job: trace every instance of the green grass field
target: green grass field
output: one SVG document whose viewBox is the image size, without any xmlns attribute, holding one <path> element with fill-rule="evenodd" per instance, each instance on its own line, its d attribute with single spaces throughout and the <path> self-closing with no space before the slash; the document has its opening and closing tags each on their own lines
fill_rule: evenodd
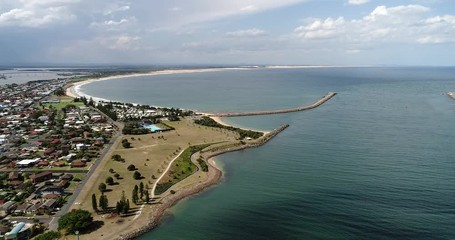
<svg viewBox="0 0 455 240">
<path fill-rule="evenodd" d="M 64 108 L 68 105 L 75 105 L 77 107 L 84 106 L 83 102 L 74 102 L 73 100 L 69 99 L 61 99 L 60 103 L 53 104 L 49 103 L 44 104 L 42 105 L 46 108 L 52 108 L 60 110 Z M 53 107 L 50 107 L 51 106 Z"/>
</svg>

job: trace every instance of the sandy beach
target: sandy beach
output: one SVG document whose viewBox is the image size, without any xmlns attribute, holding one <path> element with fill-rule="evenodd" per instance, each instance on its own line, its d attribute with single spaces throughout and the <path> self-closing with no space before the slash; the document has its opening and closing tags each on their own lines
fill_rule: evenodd
<svg viewBox="0 0 455 240">
<path fill-rule="evenodd" d="M 144 73 L 138 73 L 121 75 L 117 75 L 101 78 L 93 78 L 71 84 L 66 90 L 66 95 L 76 98 L 81 97 L 91 98 L 96 101 L 109 101 L 109 100 L 87 95 L 87 94 L 81 92 L 80 90 L 81 86 L 94 82 L 99 81 L 103 81 L 115 79 L 124 78 L 144 76 L 148 76 L 165 75 L 174 74 L 195 73 L 212 72 L 216 72 L 234 70 L 247 70 L 270 69 L 285 69 L 308 68 L 322 68 L 345 67 L 351 67 L 349 66 L 314 66 L 275 66 L 253 67 L 243 67 L 221 68 L 212 68 L 190 69 L 164 70 L 154 71 Z"/>
<path fill-rule="evenodd" d="M 101 78 L 94 78 L 74 83 L 66 89 L 66 95 L 76 98 L 81 97 L 93 98 L 93 100 L 98 101 L 109 101 L 106 99 L 99 98 L 85 94 L 80 91 L 81 86 L 94 82 L 101 81 L 105 81 L 114 79 L 134 77 L 145 76 L 167 75 L 172 74 L 196 73 L 211 72 L 215 72 L 233 70 L 252 70 L 257 68 L 243 68 L 240 67 L 236 68 L 216 68 L 194 69 L 189 69 L 169 70 L 165 70 L 153 71 L 145 73 L 137 73 L 133 74 L 117 75 Z"/>
</svg>

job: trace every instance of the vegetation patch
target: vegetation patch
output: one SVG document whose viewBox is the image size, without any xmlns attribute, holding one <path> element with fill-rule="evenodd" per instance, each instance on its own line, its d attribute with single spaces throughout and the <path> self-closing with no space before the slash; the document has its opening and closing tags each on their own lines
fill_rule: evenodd
<svg viewBox="0 0 455 240">
<path fill-rule="evenodd" d="M 201 158 L 200 158 L 197 160 L 200 166 L 202 171 L 204 172 L 208 172 L 208 166 L 206 162 Z"/>
<path fill-rule="evenodd" d="M 74 108 L 82 106 L 84 106 L 84 103 L 82 102 L 76 102 L 72 100 L 60 100 L 60 102 L 58 103 L 46 103 L 41 105 L 45 107 L 43 108 L 48 108 L 46 109 L 53 108 L 59 110 L 61 110 L 68 107 L 69 108 Z"/>
<path fill-rule="evenodd" d="M 155 192 L 158 195 L 163 193 L 175 184 L 191 175 L 197 170 L 197 166 L 191 161 L 191 157 L 194 153 L 198 152 L 212 144 L 203 144 L 201 145 L 191 146 L 184 150 L 184 151 L 173 163 L 166 177 L 163 178 L 157 185 Z"/>
<path fill-rule="evenodd" d="M 239 128 L 231 126 L 227 126 L 220 124 L 214 120 L 209 117 L 204 116 L 200 119 L 194 121 L 195 123 L 203 126 L 214 127 L 218 128 L 225 129 L 236 132 L 239 134 L 241 140 L 247 138 L 257 139 L 263 136 L 263 133 L 261 132 L 254 131 L 250 130 L 246 130 Z"/>
</svg>

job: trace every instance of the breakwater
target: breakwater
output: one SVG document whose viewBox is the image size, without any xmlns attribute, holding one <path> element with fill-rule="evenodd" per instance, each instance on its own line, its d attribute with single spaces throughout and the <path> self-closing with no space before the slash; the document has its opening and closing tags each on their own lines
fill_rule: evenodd
<svg viewBox="0 0 455 240">
<path fill-rule="evenodd" d="M 265 115 L 280 114 L 294 112 L 303 111 L 313 109 L 320 106 L 332 98 L 338 93 L 335 92 L 329 92 L 329 93 L 317 101 L 312 104 L 305 106 L 287 109 L 276 110 L 266 111 L 243 112 L 219 113 L 215 113 L 207 114 L 208 116 L 213 117 L 233 117 L 248 116 Z"/>
</svg>

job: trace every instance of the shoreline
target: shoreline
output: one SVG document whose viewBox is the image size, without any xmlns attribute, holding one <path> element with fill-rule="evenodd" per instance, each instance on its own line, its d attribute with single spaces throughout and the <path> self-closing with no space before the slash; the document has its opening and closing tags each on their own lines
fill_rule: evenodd
<svg viewBox="0 0 455 240">
<path fill-rule="evenodd" d="M 167 196 L 160 201 L 160 207 L 157 211 L 149 213 L 149 222 L 144 226 L 129 231 L 125 233 L 119 232 L 119 237 L 115 240 L 132 240 L 149 232 L 158 227 L 162 218 L 170 208 L 176 205 L 179 201 L 196 195 L 203 192 L 208 189 L 217 185 L 221 180 L 224 172 L 216 166 L 215 157 L 226 153 L 259 147 L 265 144 L 278 134 L 286 129 L 289 125 L 282 125 L 262 137 L 262 141 L 246 145 L 242 145 L 213 152 L 207 153 L 201 153 L 207 160 L 209 169 L 208 173 L 209 173 L 207 180 L 199 184 L 194 185 L 184 191 L 180 191 L 176 194 Z"/>
<path fill-rule="evenodd" d="M 122 78 L 126 78 L 146 76 L 170 75 L 173 74 L 198 73 L 211 72 L 215 72 L 233 70 L 253 70 L 258 68 L 238 67 L 233 68 L 212 68 L 190 69 L 166 70 L 151 71 L 144 73 L 138 73 L 119 75 L 115 75 L 107 77 L 99 78 L 91 78 L 77 82 L 73 83 L 66 88 L 66 95 L 76 98 L 81 97 L 90 97 L 97 100 L 111 101 L 112 100 L 104 99 L 97 97 L 91 96 L 80 91 L 80 87 L 87 84 L 100 81 L 104 81 Z"/>
<path fill-rule="evenodd" d="M 216 166 L 215 157 L 225 153 L 259 147 L 263 145 L 269 141 L 279 133 L 289 126 L 285 125 L 271 131 L 264 131 L 249 129 L 250 130 L 263 132 L 264 134 L 260 140 L 256 142 L 224 149 L 217 152 L 203 153 L 207 162 L 209 169 L 207 179 L 203 182 L 193 185 L 186 189 L 180 191 L 176 194 L 166 196 L 160 200 L 158 209 L 143 216 L 146 224 L 138 224 L 137 228 L 133 227 L 129 229 L 120 229 L 109 237 L 112 239 L 134 239 L 149 232 L 158 227 L 163 217 L 171 207 L 177 204 L 180 200 L 191 197 L 217 185 L 221 180 L 224 172 Z M 80 87 L 86 84 L 98 81 L 103 81 L 115 79 L 142 76 L 149 76 L 171 74 L 209 72 L 214 72 L 232 70 L 253 70 L 262 68 L 251 68 L 225 68 L 203 69 L 175 70 L 165 70 L 146 73 L 123 75 L 116 75 L 108 77 L 95 79 L 89 79 L 73 83 L 67 86 L 65 90 L 66 95 L 74 98 L 81 97 L 90 97 L 95 101 L 108 101 L 110 100 L 90 96 L 81 92 Z M 210 117 L 217 122 L 223 125 L 232 126 L 223 121 L 221 117 L 210 116 L 210 114 L 198 112 L 201 114 Z M 314 68 L 313 66 L 303 68 Z M 266 69 L 266 66 L 261 69 Z"/>
<path fill-rule="evenodd" d="M 203 114 L 203 115 L 208 117 L 212 119 L 218 123 L 225 126 L 232 127 L 237 127 L 223 121 L 222 117 L 214 116 L 209 115 L 211 114 Z M 261 133 L 266 134 L 270 133 L 270 131 L 266 131 L 262 130 L 247 128 L 241 128 L 244 129 L 259 132 L 263 132 Z"/>
<path fill-rule="evenodd" d="M 301 69 L 324 68 L 334 68 L 353 67 L 351 66 L 324 66 L 320 65 L 308 66 L 280 66 L 272 65 L 270 66 L 262 66 L 258 67 L 254 66 L 237 67 L 203 68 L 199 69 L 195 68 L 191 69 L 161 70 L 153 71 L 142 73 L 122 74 L 99 78 L 90 78 L 85 80 L 79 81 L 72 83 L 66 87 L 65 92 L 66 95 L 71 97 L 76 98 L 82 97 L 91 98 L 95 101 L 117 101 L 112 99 L 105 99 L 98 97 L 92 96 L 82 92 L 80 89 L 83 86 L 94 82 L 111 80 L 115 79 L 124 78 L 138 77 L 145 76 L 153 76 L 166 75 L 177 74 L 194 73 L 217 72 L 235 70 L 249 70 L 272 69 Z M 206 115 L 208 114 L 199 111 L 194 111 L 198 113 Z M 161 107 L 159 106 L 153 106 L 156 107 Z"/>
</svg>

